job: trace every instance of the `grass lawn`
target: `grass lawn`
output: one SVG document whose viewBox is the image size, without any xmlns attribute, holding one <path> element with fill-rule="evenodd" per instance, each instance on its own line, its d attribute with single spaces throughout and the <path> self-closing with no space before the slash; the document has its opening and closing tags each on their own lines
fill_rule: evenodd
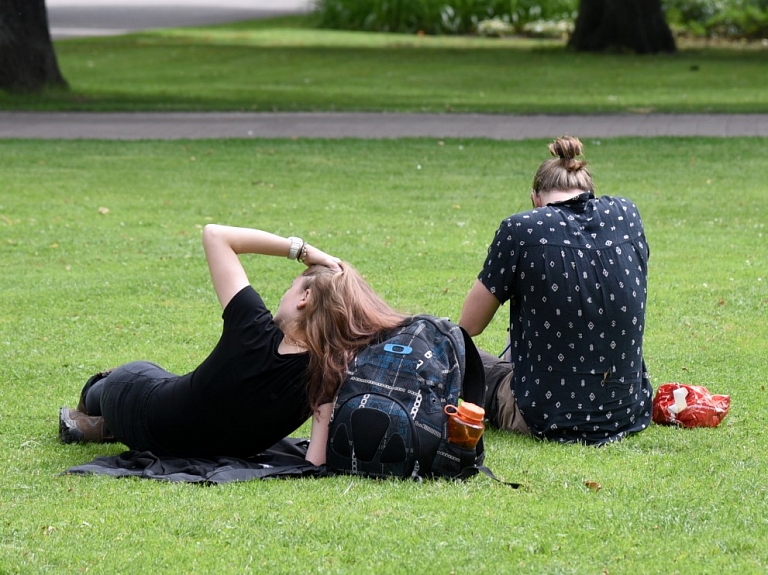
<svg viewBox="0 0 768 575">
<path fill-rule="evenodd" d="M 194 367 L 216 343 L 221 314 L 208 277 L 200 240 L 201 227 L 208 222 L 246 225 L 304 237 L 356 265 L 382 295 L 401 310 L 456 317 L 500 219 L 527 206 L 530 180 L 546 150 L 544 141 L 500 142 L 479 140 L 114 142 L 0 141 L 0 255 L 2 263 L 0 445 L 5 465 L 0 480 L 0 573 L 301 573 L 683 573 L 764 573 L 768 567 L 768 459 L 766 377 L 768 366 L 768 202 L 765 195 L 766 139 L 695 139 L 585 139 L 599 193 L 626 195 L 639 204 L 651 249 L 649 302 L 645 353 L 655 387 L 668 380 L 695 383 L 732 396 L 731 413 L 717 429 L 687 430 L 658 426 L 605 449 L 554 445 L 492 431 L 487 436 L 488 465 L 503 479 L 523 482 L 526 488 L 514 491 L 481 476 L 464 483 L 378 481 L 355 478 L 253 482 L 214 487 L 61 475 L 64 468 L 123 450 L 120 445 L 62 446 L 57 441 L 58 406 L 75 402 L 83 381 L 96 370 L 144 357 L 181 373 Z M 280 258 L 245 257 L 251 280 L 272 307 L 300 267 Z M 505 338 L 503 311 L 477 341 L 485 349 L 500 352 Z M 600 482 L 599 492 L 585 486 L 584 481 Z"/>
<path fill-rule="evenodd" d="M 55 43 L 60 66 L 72 89 L 68 92 L 53 92 L 37 97 L 0 95 L 0 109 L 59 110 L 215 110 L 274 111 L 338 110 L 521 113 L 702 112 L 768 112 L 768 74 L 764 73 L 768 47 L 760 45 L 707 47 L 683 45 L 676 55 L 573 54 L 560 41 L 435 37 L 331 31 L 312 28 L 307 17 L 298 16 L 201 28 L 164 30 L 117 37 L 63 40 Z"/>
</svg>

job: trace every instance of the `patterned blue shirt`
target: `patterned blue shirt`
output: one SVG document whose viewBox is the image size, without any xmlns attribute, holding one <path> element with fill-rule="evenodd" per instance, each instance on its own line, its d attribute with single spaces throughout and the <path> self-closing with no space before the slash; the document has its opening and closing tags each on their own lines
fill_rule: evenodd
<svg viewBox="0 0 768 575">
<path fill-rule="evenodd" d="M 605 443 L 645 429 L 651 420 L 652 390 L 643 359 L 643 341 L 647 288 L 647 263 L 649 251 L 637 206 L 625 198 L 603 196 L 597 199 L 589 192 L 575 198 L 511 216 L 503 220 L 488 251 L 488 259 L 478 278 L 501 303 L 510 302 L 510 350 L 514 371 L 512 388 L 524 418 L 536 437 L 566 442 Z"/>
</svg>

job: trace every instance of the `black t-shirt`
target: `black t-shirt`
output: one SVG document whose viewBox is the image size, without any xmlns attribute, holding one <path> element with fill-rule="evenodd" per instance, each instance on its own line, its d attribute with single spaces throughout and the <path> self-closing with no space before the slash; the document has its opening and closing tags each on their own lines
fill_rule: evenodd
<svg viewBox="0 0 768 575">
<path fill-rule="evenodd" d="M 555 440 L 603 443 L 643 429 L 650 423 L 652 392 L 643 360 L 648 249 L 641 219 L 635 204 L 624 198 L 606 196 L 599 198 L 585 192 L 574 199 L 510 216 L 502 222 L 488 251 L 488 259 L 478 278 L 502 304 L 510 301 L 510 344 L 514 372 L 512 386 L 523 417 L 536 436 Z"/>
<path fill-rule="evenodd" d="M 239 292 L 229 303 L 223 313 L 223 332 L 214 350 L 193 372 L 164 382 L 155 388 L 149 403 L 148 427 L 153 439 L 170 453 L 177 455 L 227 455 L 244 457 L 262 452 L 294 431 L 308 419 L 310 412 L 307 396 L 308 370 L 308 357 L 307 353 L 284 355 L 277 353 L 284 334 L 274 323 L 260 296 L 252 287 L 248 286 Z"/>
</svg>

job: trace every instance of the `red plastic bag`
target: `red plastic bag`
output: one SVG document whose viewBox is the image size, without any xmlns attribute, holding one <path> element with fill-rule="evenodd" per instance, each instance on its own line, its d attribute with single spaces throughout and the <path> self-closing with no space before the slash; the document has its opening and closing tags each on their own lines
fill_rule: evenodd
<svg viewBox="0 0 768 575">
<path fill-rule="evenodd" d="M 685 427 L 717 427 L 727 414 L 730 407 L 730 395 L 712 395 L 705 387 L 676 383 L 665 383 L 659 387 L 653 400 L 653 411 L 652 418 L 655 423 L 679 425 Z"/>
</svg>

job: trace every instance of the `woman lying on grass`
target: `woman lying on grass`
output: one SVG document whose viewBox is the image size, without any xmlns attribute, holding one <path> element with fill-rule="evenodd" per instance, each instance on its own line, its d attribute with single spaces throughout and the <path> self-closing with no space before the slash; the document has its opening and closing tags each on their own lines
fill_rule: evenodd
<svg viewBox="0 0 768 575">
<path fill-rule="evenodd" d="M 317 465 L 324 463 L 329 419 L 333 398 L 346 372 L 347 362 L 379 333 L 399 325 L 405 318 L 382 301 L 351 266 L 296 238 L 284 238 L 264 231 L 210 224 L 203 231 L 203 244 L 215 290 L 223 310 L 223 331 L 217 346 L 196 369 L 185 375 L 175 375 L 148 361 L 132 362 L 90 378 L 83 389 L 76 409 L 64 407 L 60 410 L 59 436 L 63 443 L 107 442 L 119 441 L 136 450 L 177 457 L 233 456 L 246 457 L 260 453 L 297 429 L 313 414 L 308 460 Z M 273 318 L 248 280 L 238 254 L 259 254 L 294 258 L 308 266 L 285 293 Z"/>
</svg>

